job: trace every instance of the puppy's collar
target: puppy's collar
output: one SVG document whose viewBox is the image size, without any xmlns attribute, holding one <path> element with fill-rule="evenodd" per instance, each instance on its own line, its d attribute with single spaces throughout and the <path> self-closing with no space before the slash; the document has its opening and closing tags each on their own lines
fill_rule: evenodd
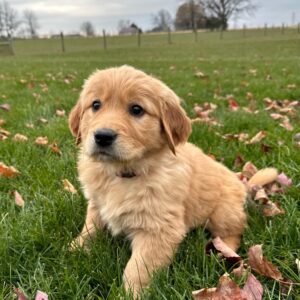
<svg viewBox="0 0 300 300">
<path fill-rule="evenodd" d="M 130 179 L 131 178 L 137 177 L 138 176 L 134 171 L 130 170 L 124 170 L 116 173 L 117 177 Z"/>
</svg>

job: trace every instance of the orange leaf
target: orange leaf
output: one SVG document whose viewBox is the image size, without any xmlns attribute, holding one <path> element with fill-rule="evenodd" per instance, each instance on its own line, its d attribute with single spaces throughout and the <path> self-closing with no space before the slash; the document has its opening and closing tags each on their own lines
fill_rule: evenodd
<svg viewBox="0 0 300 300">
<path fill-rule="evenodd" d="M 261 131 L 257 133 L 248 143 L 248 144 L 252 144 L 259 143 L 261 140 L 265 138 L 267 134 L 266 133 L 265 131 Z"/>
<path fill-rule="evenodd" d="M 70 180 L 64 179 L 63 181 L 64 189 L 69 192 L 73 194 L 77 193 L 77 191 L 73 185 L 68 181 Z"/>
<path fill-rule="evenodd" d="M 56 143 L 54 143 L 49 146 L 52 151 L 53 152 L 60 155 L 62 154 L 61 151 Z"/>
<path fill-rule="evenodd" d="M 1 176 L 8 177 L 14 177 L 20 174 L 20 172 L 12 166 L 6 166 L 4 163 L 0 162 L 0 178 Z"/>
</svg>

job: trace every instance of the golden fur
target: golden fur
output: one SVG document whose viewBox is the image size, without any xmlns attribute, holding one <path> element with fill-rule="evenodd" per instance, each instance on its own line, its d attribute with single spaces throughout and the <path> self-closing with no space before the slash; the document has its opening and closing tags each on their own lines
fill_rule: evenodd
<svg viewBox="0 0 300 300">
<path fill-rule="evenodd" d="M 95 72 L 85 83 L 78 102 L 71 112 L 69 119 L 70 128 L 81 147 L 78 164 L 79 177 L 88 205 L 85 225 L 82 232 L 72 245 L 83 245 L 86 238 L 92 236 L 96 230 L 106 226 L 114 234 L 124 233 L 132 242 L 132 255 L 124 271 L 124 281 L 126 289 L 132 289 L 137 296 L 141 287 L 147 286 L 152 273 L 158 268 L 169 264 L 177 247 L 187 233 L 193 228 L 199 225 L 205 225 L 214 236 L 220 236 L 234 251 L 238 248 L 246 220 L 244 205 L 246 194 L 245 187 L 230 170 L 207 156 L 198 147 L 186 142 L 191 130 L 190 122 L 180 105 L 180 101 L 176 94 L 160 81 L 140 71 L 128 66 L 117 67 Z M 112 155 L 108 157 L 97 152 L 93 138 L 94 132 L 100 128 L 109 128 L 117 132 L 118 136 L 113 146 Z M 137 104 L 143 107 L 147 113 L 140 117 L 131 116 L 128 112 L 128 105 Z M 102 107 L 96 112 L 90 108 L 95 99 L 101 99 Z M 136 176 L 131 178 L 124 178 L 118 175 L 125 171 L 135 172 Z"/>
</svg>

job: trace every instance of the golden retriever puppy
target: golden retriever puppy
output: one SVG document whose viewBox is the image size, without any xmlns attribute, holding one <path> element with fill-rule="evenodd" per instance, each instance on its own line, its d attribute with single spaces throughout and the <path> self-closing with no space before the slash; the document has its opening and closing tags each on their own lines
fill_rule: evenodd
<svg viewBox="0 0 300 300">
<path fill-rule="evenodd" d="M 96 230 L 106 227 L 115 235 L 123 232 L 131 241 L 132 253 L 124 272 L 124 283 L 127 290 L 131 289 L 137 297 L 141 288 L 147 286 L 153 272 L 159 268 L 169 264 L 179 244 L 190 230 L 199 225 L 205 225 L 214 236 L 220 236 L 234 251 L 238 248 L 246 220 L 244 205 L 246 193 L 245 187 L 229 169 L 204 154 L 199 148 L 187 142 L 191 129 L 190 121 L 181 107 L 179 97 L 162 82 L 130 66 L 120 67 L 97 71 L 86 80 L 78 101 L 69 116 L 69 126 L 81 147 L 78 164 L 79 177 L 88 205 L 85 224 L 81 233 L 71 245 L 84 245 L 86 239 L 92 236 Z"/>
</svg>

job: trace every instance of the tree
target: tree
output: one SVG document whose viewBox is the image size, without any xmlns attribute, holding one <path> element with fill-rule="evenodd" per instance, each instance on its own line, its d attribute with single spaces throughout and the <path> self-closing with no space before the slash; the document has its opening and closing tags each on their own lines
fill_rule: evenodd
<svg viewBox="0 0 300 300">
<path fill-rule="evenodd" d="M 198 28 L 203 28 L 205 25 L 205 13 L 203 5 L 198 1 L 190 0 L 189 0 L 179 6 L 176 13 L 175 21 L 175 25 L 176 29 L 190 29 L 194 30 Z"/>
<path fill-rule="evenodd" d="M 93 36 L 95 35 L 95 31 L 94 27 L 92 23 L 88 21 L 82 23 L 80 28 L 83 33 L 87 36 Z"/>
<path fill-rule="evenodd" d="M 152 20 L 153 25 L 156 26 L 151 30 L 154 31 L 166 31 L 172 26 L 173 22 L 172 18 L 170 14 L 167 10 L 162 9 L 155 15 L 153 15 Z"/>
<path fill-rule="evenodd" d="M 7 38 L 11 38 L 16 29 L 18 28 L 21 23 L 17 18 L 17 12 L 12 8 L 8 2 L 5 1 L 1 4 L 0 2 L 0 34 L 1 36 L 5 36 L 5 34 Z"/>
<path fill-rule="evenodd" d="M 37 35 L 37 30 L 39 27 L 39 26 L 38 22 L 37 17 L 33 11 L 29 10 L 25 10 L 23 14 L 24 16 L 24 21 L 26 28 L 26 30 L 31 37 L 32 38 L 36 37 Z"/>
<path fill-rule="evenodd" d="M 237 17 L 245 13 L 248 14 L 252 14 L 257 8 L 257 6 L 253 5 L 251 0 L 203 0 L 201 1 L 206 10 L 213 16 L 219 19 L 220 20 L 221 28 L 225 31 L 228 27 L 228 22 L 230 18 L 234 16 Z"/>
</svg>

